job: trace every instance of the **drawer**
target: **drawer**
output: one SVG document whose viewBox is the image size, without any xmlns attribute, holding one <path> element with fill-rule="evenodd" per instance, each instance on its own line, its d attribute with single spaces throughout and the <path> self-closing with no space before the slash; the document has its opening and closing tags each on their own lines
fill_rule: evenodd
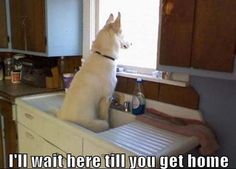
<svg viewBox="0 0 236 169">
<path fill-rule="evenodd" d="M 34 131 L 35 133 L 39 134 L 40 130 L 42 130 L 42 128 L 44 125 L 44 121 L 45 121 L 42 116 L 41 116 L 34 112 L 29 110 L 29 109 L 19 106 L 17 106 L 17 122 L 20 123 Z"/>
<path fill-rule="evenodd" d="M 31 111 L 28 109 L 22 106 L 17 106 L 17 121 L 25 126 L 34 132 L 47 140 L 64 151 L 68 153 L 71 153 L 75 155 L 81 155 L 82 153 L 82 141 L 83 141 L 82 137 L 81 137 L 75 133 L 69 130 L 69 126 L 68 128 L 61 124 L 62 123 L 57 123 L 55 119 L 51 118 L 47 118 L 43 112 L 37 112 Z"/>
</svg>

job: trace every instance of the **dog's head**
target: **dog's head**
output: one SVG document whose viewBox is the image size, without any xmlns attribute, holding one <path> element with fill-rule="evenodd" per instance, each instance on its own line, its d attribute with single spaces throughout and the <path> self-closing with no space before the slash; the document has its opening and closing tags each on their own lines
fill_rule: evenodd
<svg viewBox="0 0 236 169">
<path fill-rule="evenodd" d="M 106 55 L 108 55 L 115 58 L 115 59 L 118 57 L 120 48 L 127 49 L 131 44 L 125 41 L 122 33 L 121 22 L 121 16 L 119 12 L 118 15 L 116 19 L 114 21 L 114 17 L 113 14 L 110 14 L 110 15 L 106 22 L 105 26 L 101 29 L 97 35 L 95 40 L 93 43 L 92 48 L 93 52 L 98 51 L 103 54 Z"/>
</svg>

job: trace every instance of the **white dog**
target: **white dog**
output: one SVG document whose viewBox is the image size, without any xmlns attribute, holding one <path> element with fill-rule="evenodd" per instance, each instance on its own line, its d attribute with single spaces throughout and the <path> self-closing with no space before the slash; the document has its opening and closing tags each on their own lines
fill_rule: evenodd
<svg viewBox="0 0 236 169">
<path fill-rule="evenodd" d="M 119 13 L 115 21 L 113 15 L 111 14 L 108 19 L 104 27 L 97 35 L 96 39 L 93 43 L 92 48 L 93 53 L 88 57 L 81 69 L 75 76 L 67 93 L 63 104 L 61 110 L 58 114 L 58 117 L 61 119 L 66 120 L 77 123 L 87 128 L 96 132 L 103 131 L 109 128 L 109 111 L 110 99 L 115 88 L 117 80 L 116 77 L 116 66 L 115 61 L 118 57 L 120 48 L 128 48 L 129 45 L 123 41 L 122 33 L 121 28 L 121 17 Z"/>
</svg>

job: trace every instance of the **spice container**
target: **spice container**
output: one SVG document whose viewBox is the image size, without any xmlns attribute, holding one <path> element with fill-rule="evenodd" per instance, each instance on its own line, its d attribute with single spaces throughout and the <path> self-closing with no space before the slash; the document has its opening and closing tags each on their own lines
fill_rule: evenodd
<svg viewBox="0 0 236 169">
<path fill-rule="evenodd" d="M 11 58 L 6 58 L 4 61 L 5 68 L 4 73 L 5 71 L 5 77 L 3 78 L 7 79 L 11 79 L 11 72 L 13 68 L 12 62 L 13 64 L 13 59 Z"/>
<path fill-rule="evenodd" d="M 14 83 L 20 83 L 21 81 L 21 71 L 18 71 L 15 70 L 11 71 L 11 82 Z"/>
<path fill-rule="evenodd" d="M 19 54 L 17 54 L 13 56 L 12 64 L 11 77 L 11 82 L 14 83 L 20 83 L 21 81 L 22 67 L 22 63 L 21 59 L 25 57 L 26 56 Z"/>
</svg>

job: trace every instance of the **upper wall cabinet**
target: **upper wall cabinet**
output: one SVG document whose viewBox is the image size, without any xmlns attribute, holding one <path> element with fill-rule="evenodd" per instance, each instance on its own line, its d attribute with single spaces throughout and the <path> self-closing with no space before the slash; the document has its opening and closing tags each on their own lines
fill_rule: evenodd
<svg viewBox="0 0 236 169">
<path fill-rule="evenodd" d="M 81 55 L 82 51 L 82 0 L 68 0 L 70 1 L 62 0 L 10 0 L 11 23 L 12 37 L 12 45 L 13 51 L 28 54 L 38 55 L 45 56 L 66 56 Z"/>
<path fill-rule="evenodd" d="M 12 27 L 11 25 L 12 33 L 12 45 L 13 49 L 24 50 L 28 51 L 41 52 L 46 52 L 46 47 L 45 40 L 46 36 L 45 23 L 45 4 L 44 0 L 11 0 L 11 21 Z"/>
<path fill-rule="evenodd" d="M 8 39 L 7 24 L 6 9 L 6 5 L 5 0 L 0 0 L 0 26 L 1 24 L 0 29 L 0 48 L 8 48 Z"/>
<path fill-rule="evenodd" d="M 160 65 L 176 66 L 183 67 L 193 67 L 193 68 L 209 70 L 225 72 L 233 72 L 234 58 L 236 43 L 236 24 L 235 20 L 236 16 L 236 0 L 187 0 L 183 1 L 169 0 L 162 0 L 161 23 L 159 53 L 159 61 Z"/>
</svg>

